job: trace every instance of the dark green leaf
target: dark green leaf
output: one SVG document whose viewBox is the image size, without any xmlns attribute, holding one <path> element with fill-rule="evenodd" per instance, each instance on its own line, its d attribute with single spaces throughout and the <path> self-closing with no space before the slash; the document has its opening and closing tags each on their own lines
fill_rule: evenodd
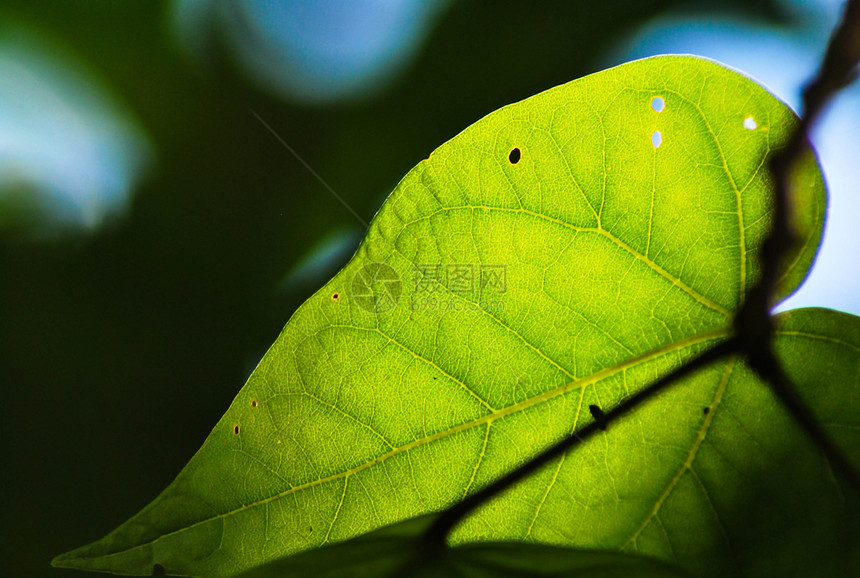
<svg viewBox="0 0 860 578">
<path fill-rule="evenodd" d="M 613 552 L 585 551 L 544 545 L 521 543 L 497 543 L 467 544 L 420 556 L 421 535 L 433 520 L 434 516 L 425 516 L 396 524 L 347 541 L 282 559 L 242 574 L 241 578 L 335 578 L 366 577 L 431 578 L 471 577 L 480 578 L 552 577 L 625 578 L 632 576 L 647 578 L 678 578 L 690 575 L 678 569 L 651 559 Z"/>
</svg>

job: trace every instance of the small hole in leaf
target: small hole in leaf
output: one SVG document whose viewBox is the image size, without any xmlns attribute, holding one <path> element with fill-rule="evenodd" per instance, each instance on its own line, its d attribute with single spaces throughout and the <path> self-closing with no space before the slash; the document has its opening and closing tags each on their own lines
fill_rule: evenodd
<svg viewBox="0 0 860 578">
<path fill-rule="evenodd" d="M 252 408 L 256 408 L 259 407 L 259 402 L 256 400 L 252 400 L 251 402 L 251 406 Z"/>
<path fill-rule="evenodd" d="M 665 107 L 665 103 L 662 97 L 656 97 L 652 99 L 651 104 L 652 109 L 658 113 L 663 111 Z"/>
<path fill-rule="evenodd" d="M 662 136 L 660 132 L 656 131 L 652 133 L 651 138 L 652 144 L 654 148 L 658 148 L 661 146 L 662 142 Z"/>
<path fill-rule="evenodd" d="M 709 413 L 710 409 L 709 407 L 705 407 L 703 411 L 704 415 L 707 415 Z"/>
<path fill-rule="evenodd" d="M 233 429 L 234 436 L 235 435 L 239 435 L 240 431 L 240 427 L 239 425 L 235 425 Z"/>
<path fill-rule="evenodd" d="M 152 575 L 155 576 L 164 576 L 166 573 L 164 566 L 158 563 L 157 563 L 153 565 L 152 571 Z"/>
<path fill-rule="evenodd" d="M 743 124 L 744 128 L 748 130 L 753 130 L 757 128 L 757 124 L 753 117 L 749 116 L 744 119 Z"/>
<path fill-rule="evenodd" d="M 340 300 L 340 296 L 338 292 L 332 294 L 331 299 L 336 302 Z"/>
<path fill-rule="evenodd" d="M 508 159 L 511 164 L 515 164 L 519 162 L 521 158 L 521 152 L 519 148 L 516 147 L 511 150 Z"/>
</svg>

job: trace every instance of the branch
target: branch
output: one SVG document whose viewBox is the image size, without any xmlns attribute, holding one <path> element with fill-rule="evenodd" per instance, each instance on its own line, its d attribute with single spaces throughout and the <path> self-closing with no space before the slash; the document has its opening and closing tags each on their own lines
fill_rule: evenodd
<svg viewBox="0 0 860 578">
<path fill-rule="evenodd" d="M 803 113 L 798 126 L 785 148 L 772 156 L 770 166 L 775 185 L 775 213 L 772 228 L 762 247 L 762 279 L 750 291 L 735 319 L 735 331 L 748 364 L 771 389 L 810 439 L 854 489 L 860 495 L 860 476 L 847 458 L 832 441 L 799 395 L 777 360 L 772 346 L 774 326 L 770 312 L 785 256 L 795 246 L 795 236 L 790 225 L 789 204 L 792 174 L 801 159 L 809 150 L 809 132 L 833 96 L 853 79 L 860 56 L 860 0 L 849 0 L 842 20 L 831 39 L 820 69 L 803 93 Z"/>
<path fill-rule="evenodd" d="M 446 537 L 459 522 L 482 504 L 523 480 L 553 460 L 607 427 L 614 421 L 679 380 L 690 375 L 712 363 L 738 352 L 738 341 L 734 338 L 730 338 L 695 357 L 627 399 L 592 423 L 558 442 L 524 464 L 442 512 L 424 535 L 426 546 L 433 548 L 440 548 L 444 547 Z"/>
</svg>

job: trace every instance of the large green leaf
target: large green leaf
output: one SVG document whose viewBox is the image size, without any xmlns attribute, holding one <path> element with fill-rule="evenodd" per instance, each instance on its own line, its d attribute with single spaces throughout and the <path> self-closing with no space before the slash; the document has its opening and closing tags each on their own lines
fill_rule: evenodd
<svg viewBox="0 0 860 578">
<path fill-rule="evenodd" d="M 352 262 L 298 310 L 195 457 L 156 500 L 105 539 L 55 559 L 56 565 L 139 574 L 149 574 L 156 565 L 176 574 L 228 575 L 273 558 L 347 538 L 449 505 L 590 419 L 588 405 L 608 406 L 727 334 L 732 315 L 759 274 L 757 252 L 768 226 L 771 204 L 766 154 L 784 143 L 796 120 L 787 107 L 750 80 L 709 61 L 687 57 L 663 57 L 634 62 L 566 84 L 489 115 L 435 151 L 403 179 L 375 219 Z M 658 525 L 643 522 L 680 484 L 673 481 L 715 416 L 704 416 L 700 408 L 718 404 L 730 378 L 743 373 L 736 363 L 706 372 L 699 387 L 684 387 L 540 476 L 523 484 L 457 530 L 455 539 L 521 539 L 598 548 L 629 546 L 670 558 L 670 550 L 650 535 Z M 821 176 L 810 154 L 795 180 L 796 227 L 802 240 L 785 268 L 779 295 L 791 293 L 805 277 L 819 241 L 826 199 Z M 706 511 L 685 517 L 693 530 L 718 524 Z M 756 420 L 758 408 L 741 404 L 739 412 Z"/>
</svg>

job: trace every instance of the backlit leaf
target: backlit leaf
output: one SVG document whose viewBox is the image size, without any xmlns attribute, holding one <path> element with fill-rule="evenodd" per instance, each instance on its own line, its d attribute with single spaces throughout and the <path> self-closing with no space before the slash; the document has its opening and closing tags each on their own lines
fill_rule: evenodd
<svg viewBox="0 0 860 578">
<path fill-rule="evenodd" d="M 105 539 L 57 558 L 55 565 L 136 574 L 229 575 L 278 557 L 339 541 L 450 505 L 596 416 L 630 393 L 728 334 L 731 317 L 760 271 L 757 256 L 772 210 L 766 157 L 785 142 L 796 120 L 787 107 L 749 79 L 709 61 L 688 57 L 660 57 L 634 62 L 580 79 L 491 113 L 436 150 L 405 176 L 374 220 L 361 247 L 349 264 L 297 311 L 195 457 L 156 500 Z M 757 562 L 741 557 L 720 508 L 747 495 L 739 479 L 767 468 L 776 449 L 763 450 L 737 479 L 732 445 L 757 426 L 773 432 L 774 404 L 767 405 L 737 359 L 683 385 L 488 506 L 456 530 L 454 541 L 520 540 L 593 549 L 637 549 L 716 576 L 729 559 L 746 570 Z M 826 192 L 811 154 L 796 175 L 793 199 L 800 242 L 786 265 L 779 291 L 785 297 L 802 282 L 815 255 L 823 221 Z M 714 477 L 699 477 L 696 462 L 716 434 L 705 434 L 722 419 L 731 422 L 716 430 L 727 440 L 702 467 Z M 701 483 L 713 502 L 696 496 Z M 725 412 L 722 399 L 735 399 Z"/>
</svg>

